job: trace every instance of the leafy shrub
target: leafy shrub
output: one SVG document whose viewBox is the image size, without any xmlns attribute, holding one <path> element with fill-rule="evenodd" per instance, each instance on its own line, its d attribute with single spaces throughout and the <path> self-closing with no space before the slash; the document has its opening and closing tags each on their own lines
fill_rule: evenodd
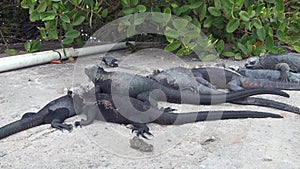
<svg viewBox="0 0 300 169">
<path fill-rule="evenodd" d="M 300 17 L 299 10 L 300 6 L 298 0 L 291 0 L 287 1 L 281 0 L 205 0 L 201 1 L 197 0 L 149 0 L 145 1 L 133 0 L 98 1 L 96 0 L 71 0 L 67 1 L 53 0 L 22 0 L 22 8 L 29 9 L 30 19 L 33 22 L 39 21 L 45 24 L 39 28 L 42 38 L 47 40 L 56 39 L 62 40 L 62 44 L 71 44 L 75 41 L 80 42 L 81 29 L 83 24 L 88 24 L 90 28 L 95 24 L 102 21 L 102 19 L 107 17 L 106 22 L 111 21 L 121 16 L 137 13 L 154 12 L 160 12 L 169 15 L 174 15 L 186 19 L 187 22 L 180 20 L 180 24 L 158 15 L 152 18 L 158 24 L 166 24 L 165 37 L 169 44 L 164 48 L 169 51 L 177 51 L 178 56 L 191 54 L 197 45 L 197 34 L 204 33 L 208 36 L 210 45 L 214 46 L 219 55 L 239 59 L 245 58 L 252 55 L 260 55 L 266 53 L 271 54 L 285 52 L 278 44 L 292 46 L 296 51 L 300 52 Z M 134 24 L 127 23 L 125 26 L 128 36 L 134 35 L 136 29 L 144 19 L 137 19 Z M 183 32 L 186 22 L 191 23 L 197 27 L 198 31 L 187 32 Z"/>
<path fill-rule="evenodd" d="M 56 0 L 24 0 L 21 2 L 21 6 L 26 9 L 29 9 L 30 21 L 34 22 L 41 21 L 44 23 L 44 26 L 38 28 L 40 32 L 42 39 L 49 40 L 62 40 L 62 45 L 67 45 L 71 44 L 76 40 L 79 44 L 81 41 L 81 25 L 83 25 L 85 21 L 92 27 L 94 18 L 101 18 L 107 16 L 108 10 L 101 7 L 101 2 L 96 1 L 92 0 L 70 0 L 66 1 Z"/>
<path fill-rule="evenodd" d="M 260 0 L 256 1 L 252 0 L 207 0 L 203 1 L 195 0 L 166 0 L 158 1 L 152 0 L 139 4 L 137 0 L 121 0 L 123 7 L 122 14 L 129 14 L 137 12 L 143 12 L 147 11 L 156 12 L 162 12 L 166 14 L 172 14 L 183 18 L 192 23 L 208 35 L 212 44 L 215 45 L 217 52 L 221 55 L 228 57 L 233 57 L 236 59 L 241 59 L 250 55 L 259 55 L 265 53 L 279 53 L 285 51 L 279 46 L 275 46 L 276 42 L 294 47 L 300 53 L 300 45 L 299 34 L 300 26 L 299 1 L 295 0 L 286 1 L 282 0 Z M 165 49 L 171 51 L 178 50 L 177 54 L 182 55 L 191 54 L 193 47 L 189 45 L 188 38 L 171 38 L 168 36 L 166 37 L 170 44 Z"/>
</svg>

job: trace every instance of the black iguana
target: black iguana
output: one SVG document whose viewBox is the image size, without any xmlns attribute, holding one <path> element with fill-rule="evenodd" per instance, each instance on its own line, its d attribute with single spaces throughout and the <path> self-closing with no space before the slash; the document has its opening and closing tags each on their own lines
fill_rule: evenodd
<svg viewBox="0 0 300 169">
<path fill-rule="evenodd" d="M 64 120 L 75 115 L 77 111 L 81 111 L 82 103 L 82 102 L 81 98 L 77 95 L 72 96 L 72 92 L 68 90 L 68 94 L 52 101 L 50 102 L 40 110 L 36 113 L 32 113 L 32 112 L 24 114 L 20 120 L 11 123 L 4 126 L 0 128 L 0 139 L 2 139 L 6 137 L 21 131 L 37 126 L 44 124 L 51 124 L 52 127 L 61 130 L 65 129 L 66 130 L 71 131 L 72 129 L 72 125 L 68 124 L 63 124 Z"/>
<path fill-rule="evenodd" d="M 88 77 L 95 84 L 96 92 L 100 92 L 112 94 L 116 93 L 118 94 L 127 95 L 131 97 L 138 98 L 142 100 L 148 100 L 144 97 L 150 95 L 149 92 L 152 92 L 151 97 L 155 101 L 165 101 L 175 103 L 179 103 L 192 104 L 196 105 L 203 104 L 207 105 L 223 103 L 232 101 L 247 97 L 252 95 L 261 94 L 273 94 L 288 97 L 290 96 L 286 93 L 280 90 L 260 89 L 253 89 L 241 90 L 228 93 L 211 95 L 211 94 L 202 94 L 177 90 L 171 88 L 160 84 L 154 80 L 144 77 L 140 75 L 135 75 L 127 73 L 117 72 L 107 72 L 102 68 L 95 65 L 90 65 L 85 68 L 85 72 Z"/>
<path fill-rule="evenodd" d="M 262 79 L 274 81 L 282 81 L 281 76 L 281 72 L 278 70 L 259 69 L 250 69 L 244 68 L 237 66 L 229 66 L 229 68 L 235 71 L 241 75 L 245 77 L 248 77 L 258 79 Z M 291 83 L 291 84 L 298 83 L 299 86 L 300 80 L 300 73 L 296 73 L 290 72 L 288 78 Z M 288 82 L 287 84 L 289 84 Z"/>
<path fill-rule="evenodd" d="M 245 86 L 249 86 L 252 84 L 257 84 L 252 87 L 266 87 L 271 83 L 267 83 L 265 86 L 264 80 L 259 81 L 255 80 L 240 80 L 241 76 L 237 73 L 231 70 L 223 68 L 215 67 L 209 67 L 197 68 L 189 69 L 180 67 L 176 67 L 162 71 L 154 71 L 154 73 L 148 77 L 157 81 L 163 85 L 171 87 L 175 89 L 185 90 L 189 90 L 198 93 L 206 94 L 215 93 L 223 93 L 223 91 L 217 90 L 214 88 L 209 87 L 211 86 L 215 86 L 218 88 L 226 88 L 227 85 L 232 88 L 239 89 L 241 84 L 229 85 L 234 82 L 245 82 L 248 84 Z M 235 100 L 231 101 L 231 103 L 247 105 L 252 105 L 268 107 L 274 108 L 295 113 L 300 115 L 300 109 L 297 107 L 283 103 L 275 101 L 262 98 L 248 97 L 243 99 Z M 214 84 L 210 84 L 211 81 Z M 242 79 L 247 79 L 246 77 Z"/>
<path fill-rule="evenodd" d="M 288 81 L 289 79 L 289 72 L 295 72 L 299 73 L 300 71 L 300 54 L 294 53 L 287 53 L 285 54 L 280 54 L 267 56 L 261 57 L 258 58 L 258 57 L 249 58 L 247 63 L 246 63 L 245 67 L 251 69 L 267 69 L 280 70 L 281 72 L 281 76 L 280 78 L 285 81 Z"/>
<path fill-rule="evenodd" d="M 89 104 L 84 108 L 82 112 L 87 114 L 87 119 L 75 122 L 75 126 L 85 126 L 91 124 L 95 120 L 99 120 L 113 123 L 124 124 L 131 124 L 134 126 L 133 131 L 137 131 L 137 135 L 146 138 L 145 133 L 151 135 L 148 128 L 146 124 L 149 123 L 155 123 L 163 125 L 177 125 L 202 121 L 232 119 L 255 118 L 265 118 L 269 117 L 276 118 L 282 118 L 280 115 L 269 113 L 253 111 L 206 111 L 183 113 L 174 113 L 170 108 L 164 109 L 159 109 L 155 107 L 149 105 L 142 101 L 135 98 L 117 94 L 113 96 L 109 94 L 105 93 L 100 93 L 96 92 L 96 102 L 92 104 L 88 101 Z"/>
<path fill-rule="evenodd" d="M 200 68 L 193 68 L 190 70 L 195 78 L 202 78 L 210 82 L 210 83 L 218 88 L 224 89 L 228 89 L 234 91 L 240 90 L 242 89 L 261 88 L 270 89 L 291 90 L 300 90 L 300 85 L 296 83 L 289 82 L 285 82 L 278 80 L 279 81 L 274 81 L 266 79 L 262 79 L 250 77 L 246 77 L 233 70 L 221 67 L 204 67 Z"/>
</svg>

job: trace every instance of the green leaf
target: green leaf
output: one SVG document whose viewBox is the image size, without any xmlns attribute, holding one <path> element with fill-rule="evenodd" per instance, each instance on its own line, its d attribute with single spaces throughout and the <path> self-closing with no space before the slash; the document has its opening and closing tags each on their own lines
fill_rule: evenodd
<svg viewBox="0 0 300 169">
<path fill-rule="evenodd" d="M 196 1 L 191 4 L 187 6 L 191 9 L 195 9 L 200 7 L 203 3 L 203 1 Z"/>
<path fill-rule="evenodd" d="M 255 19 L 253 20 L 253 24 L 257 29 L 261 29 L 262 28 L 262 24 L 260 20 L 261 19 Z"/>
<path fill-rule="evenodd" d="M 122 5 L 125 7 L 130 7 L 130 0 L 120 0 Z"/>
<path fill-rule="evenodd" d="M 234 57 L 236 60 L 242 60 L 242 57 L 240 53 L 236 53 Z"/>
<path fill-rule="evenodd" d="M 222 5 L 221 0 L 214 0 L 214 6 L 219 9 L 223 8 L 222 7 Z"/>
<path fill-rule="evenodd" d="M 141 12 L 146 12 L 147 9 L 146 8 L 144 5 L 138 5 L 136 8 L 138 12 L 143 13 Z"/>
<path fill-rule="evenodd" d="M 166 7 L 164 10 L 164 14 L 166 14 L 170 15 L 172 11 L 171 10 L 169 7 Z"/>
<path fill-rule="evenodd" d="M 126 15 L 128 16 L 125 16 L 121 18 L 120 19 L 120 23 L 126 26 L 130 26 L 131 24 L 130 20 L 131 16 L 130 15 Z"/>
<path fill-rule="evenodd" d="M 32 42 L 27 41 L 24 43 L 24 47 L 28 53 L 29 51 L 30 53 L 31 43 Z"/>
<path fill-rule="evenodd" d="M 70 19 L 68 15 L 66 14 L 61 14 L 60 17 L 61 20 L 66 23 L 70 23 Z"/>
<path fill-rule="evenodd" d="M 67 38 L 67 37 L 63 39 L 62 42 L 63 45 L 69 45 L 73 43 L 74 41 L 74 39 L 72 38 Z"/>
<path fill-rule="evenodd" d="M 209 54 L 210 55 L 205 55 L 201 57 L 200 58 L 202 62 L 211 62 L 216 61 L 217 58 L 218 60 L 218 56 L 217 55 Z"/>
<path fill-rule="evenodd" d="M 40 13 L 45 12 L 47 8 L 47 1 L 41 1 L 41 2 L 38 6 L 36 10 Z"/>
<path fill-rule="evenodd" d="M 193 51 L 189 49 L 183 48 L 181 48 L 181 50 L 180 48 L 176 54 L 178 56 L 190 55 Z"/>
<path fill-rule="evenodd" d="M 248 53 L 246 46 L 245 46 L 242 44 L 238 42 L 237 44 L 238 48 L 242 51 L 244 55 L 247 55 Z"/>
<path fill-rule="evenodd" d="M 200 11 L 199 20 L 201 21 L 205 18 L 207 11 L 207 6 L 204 2 L 204 4 L 200 6 Z"/>
<path fill-rule="evenodd" d="M 240 23 L 238 19 L 236 18 L 232 19 L 231 19 L 226 26 L 226 32 L 231 33 L 235 31 L 239 26 Z"/>
<path fill-rule="evenodd" d="M 179 7 L 177 15 L 181 15 L 181 14 L 186 12 L 190 10 L 191 9 L 187 6 L 189 5 L 184 5 L 180 7 Z"/>
<path fill-rule="evenodd" d="M 38 27 L 38 28 L 43 39 L 46 39 L 47 37 L 46 31 L 45 28 L 41 27 Z"/>
<path fill-rule="evenodd" d="M 171 27 L 167 27 L 165 32 L 164 35 L 169 37 L 172 38 L 177 39 L 179 37 L 179 33 L 175 30 L 170 28 Z"/>
<path fill-rule="evenodd" d="M 70 31 L 66 32 L 65 37 L 67 38 L 74 39 L 80 36 L 80 32 L 77 30 L 71 29 L 73 30 L 68 30 Z"/>
<path fill-rule="evenodd" d="M 179 41 L 175 41 L 171 43 L 166 46 L 165 49 L 167 51 L 173 51 L 179 48 L 181 44 Z"/>
<path fill-rule="evenodd" d="M 256 12 L 253 10 L 252 10 L 248 12 L 249 17 L 252 18 L 255 16 Z"/>
<path fill-rule="evenodd" d="M 83 16 L 79 13 L 77 13 L 74 18 L 72 24 L 73 26 L 77 26 L 82 24 L 84 22 L 85 18 L 84 16 Z"/>
<path fill-rule="evenodd" d="M 30 21 L 33 22 L 38 21 L 40 18 L 40 14 L 37 10 L 33 10 L 31 14 L 30 15 Z"/>
<path fill-rule="evenodd" d="M 256 29 L 256 33 L 257 37 L 259 40 L 264 41 L 266 37 L 266 32 L 263 26 L 261 29 Z"/>
<path fill-rule="evenodd" d="M 55 19 L 56 15 L 57 14 L 53 11 L 48 11 L 41 14 L 41 20 L 44 21 L 50 21 Z"/>
<path fill-rule="evenodd" d="M 219 40 L 217 44 L 216 45 L 216 49 L 219 54 L 220 54 L 224 51 L 225 45 L 224 41 L 223 40 Z"/>
<path fill-rule="evenodd" d="M 34 7 L 37 2 L 37 0 L 22 0 L 21 5 L 22 8 L 26 9 Z"/>
<path fill-rule="evenodd" d="M 130 25 L 127 29 L 127 37 L 131 37 L 135 35 L 136 34 L 136 30 L 135 27 L 137 26 L 133 25 Z"/>
<path fill-rule="evenodd" d="M 209 7 L 208 10 L 211 15 L 216 16 L 216 17 L 221 16 L 221 13 L 220 9 L 219 9 L 215 7 Z"/>
<path fill-rule="evenodd" d="M 138 4 L 138 0 L 131 0 L 131 5 L 136 6 Z"/>
<path fill-rule="evenodd" d="M 144 23 L 145 19 L 147 15 L 144 15 L 136 13 L 136 14 L 133 15 L 133 24 L 135 25 L 139 25 L 143 23 Z"/>
<path fill-rule="evenodd" d="M 199 30 L 201 28 L 201 24 L 196 18 L 192 18 L 194 19 L 190 22 L 197 27 Z"/>
<path fill-rule="evenodd" d="M 136 12 L 136 8 L 125 8 L 121 11 L 126 15 L 129 15 L 135 13 Z"/>
<path fill-rule="evenodd" d="M 173 8 L 177 8 L 178 6 L 178 4 L 176 3 L 171 3 L 171 7 Z"/>
<path fill-rule="evenodd" d="M 176 30 L 177 29 L 178 30 L 186 28 L 186 27 L 188 23 L 188 21 L 184 19 L 174 19 L 172 23 Z"/>
<path fill-rule="evenodd" d="M 29 53 L 30 52 L 35 52 L 40 51 L 41 47 L 41 45 L 42 45 L 40 41 L 32 41 L 30 49 Z"/>
<path fill-rule="evenodd" d="M 266 45 L 267 49 L 272 49 L 270 48 L 274 47 L 274 41 L 272 37 L 268 36 L 266 38 Z"/>
<path fill-rule="evenodd" d="M 249 21 L 249 14 L 245 11 L 241 11 L 239 12 L 240 18 L 244 21 Z"/>
<path fill-rule="evenodd" d="M 186 45 L 190 44 L 191 38 L 191 36 L 184 36 L 182 41 L 184 45 Z"/>
<path fill-rule="evenodd" d="M 223 52 L 222 55 L 228 57 L 234 57 L 236 55 L 232 52 Z"/>
<path fill-rule="evenodd" d="M 108 9 L 107 8 L 103 10 L 102 9 L 101 15 L 103 18 L 107 17 L 108 13 Z"/>
<path fill-rule="evenodd" d="M 296 52 L 299 53 L 300 53 L 300 46 L 295 46 L 293 47 Z"/>
<path fill-rule="evenodd" d="M 93 9 L 95 5 L 95 1 L 93 0 L 86 0 L 87 6 L 91 9 Z"/>
<path fill-rule="evenodd" d="M 284 12 L 284 0 L 275 0 L 276 4 L 275 2 L 276 10 L 276 11 L 280 12 Z"/>
<path fill-rule="evenodd" d="M 164 19 L 166 23 L 169 22 L 172 16 L 171 14 L 172 12 L 170 8 L 168 7 L 164 9 Z"/>
<path fill-rule="evenodd" d="M 222 3 L 222 7 L 224 8 L 226 12 L 228 12 L 232 9 L 233 3 L 231 0 L 222 0 L 221 3 Z"/>
<path fill-rule="evenodd" d="M 153 13 L 152 14 L 152 20 L 155 22 L 160 23 L 164 23 L 165 21 L 164 14 L 155 12 Z"/>
<path fill-rule="evenodd" d="M 17 50 L 15 49 L 6 49 L 4 52 L 9 55 L 16 55 L 17 54 Z"/>
<path fill-rule="evenodd" d="M 211 27 L 212 24 L 214 20 L 214 17 L 212 16 L 208 16 L 205 20 L 203 26 L 204 28 L 208 28 Z"/>
<path fill-rule="evenodd" d="M 266 52 L 266 50 L 263 46 L 259 46 L 261 47 L 256 48 L 253 53 L 253 54 L 258 56 L 259 55 Z"/>
</svg>

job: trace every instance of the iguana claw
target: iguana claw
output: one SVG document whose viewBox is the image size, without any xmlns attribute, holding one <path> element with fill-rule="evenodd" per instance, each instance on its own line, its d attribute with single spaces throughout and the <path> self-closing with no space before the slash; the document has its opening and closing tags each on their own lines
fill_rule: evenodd
<svg viewBox="0 0 300 169">
<path fill-rule="evenodd" d="M 76 121 L 74 124 L 75 127 L 77 128 L 79 126 L 82 128 L 81 122 L 80 121 Z"/>
<path fill-rule="evenodd" d="M 149 128 L 144 124 L 140 123 L 137 123 L 133 124 L 134 126 L 132 129 L 132 134 L 135 130 L 138 137 L 139 136 L 141 135 L 143 138 L 148 139 L 147 135 L 146 137 L 145 134 L 145 133 L 151 136 L 154 136 L 149 132 Z"/>
</svg>

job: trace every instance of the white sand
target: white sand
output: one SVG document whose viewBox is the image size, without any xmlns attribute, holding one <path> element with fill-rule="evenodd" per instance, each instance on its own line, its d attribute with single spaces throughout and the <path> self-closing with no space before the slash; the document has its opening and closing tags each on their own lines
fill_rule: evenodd
<svg viewBox="0 0 300 169">
<path fill-rule="evenodd" d="M 154 153 L 142 153 L 129 147 L 129 140 L 134 136 L 129 129 L 122 125 L 96 121 L 91 125 L 81 128 L 76 128 L 70 133 L 66 131 L 62 132 L 51 128 L 49 124 L 33 128 L 13 135 L 0 141 L 0 168 L 43 168 L 47 169 L 68 168 L 211 168 L 215 169 L 224 168 L 300 168 L 300 116 L 291 113 L 273 109 L 253 106 L 245 106 L 229 104 L 211 106 L 173 105 L 181 112 L 196 110 L 258 110 L 285 115 L 284 119 L 251 119 L 202 122 L 177 126 L 162 126 L 155 124 L 149 124 L 150 129 L 154 136 L 145 141 L 154 146 Z M 78 64 L 68 63 L 59 65 L 43 65 L 0 74 L 1 85 L 0 90 L 0 127 L 20 118 L 25 112 L 38 110 L 50 101 L 65 94 L 66 88 L 78 83 L 87 84 L 85 77 L 73 78 L 74 65 L 79 68 Z M 116 52 L 112 55 L 123 60 L 121 66 L 133 69 L 137 72 L 143 74 L 152 70 L 156 67 L 166 68 L 173 67 L 176 63 L 166 57 L 166 53 L 159 50 L 148 49 L 137 53 L 129 57 L 122 56 L 123 52 Z M 300 92 L 293 91 L 288 93 L 292 96 L 288 98 L 266 95 L 260 97 L 268 98 L 298 106 L 300 106 Z M 66 123 L 73 123 L 85 116 L 80 116 L 67 119 Z M 226 65 L 235 64 L 243 64 L 239 62 L 226 61 Z M 186 63 L 197 65 L 196 61 L 190 62 L 186 57 Z M 91 59 L 84 60 L 88 63 L 97 61 Z M 116 70 L 125 70 L 121 67 Z M 207 142 L 211 137 L 213 141 Z M 81 65 L 84 61 L 79 60 Z"/>
</svg>

